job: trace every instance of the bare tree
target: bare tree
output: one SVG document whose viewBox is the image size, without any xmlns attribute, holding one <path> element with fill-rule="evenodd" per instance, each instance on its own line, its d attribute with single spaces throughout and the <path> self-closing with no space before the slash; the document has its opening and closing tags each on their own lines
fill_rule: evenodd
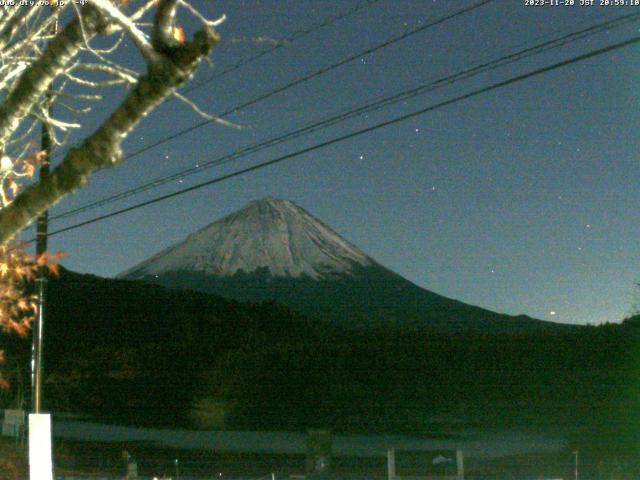
<svg viewBox="0 0 640 480">
<path fill-rule="evenodd" d="M 0 23 L 0 57 L 4 63 L 0 69 L 0 87 L 6 93 L 0 107 L 0 149 L 4 150 L 3 161 L 8 170 L 16 161 L 7 155 L 7 148 L 17 134 L 32 131 L 34 122 L 43 121 L 55 132 L 81 128 L 81 123 L 58 120 L 47 115 L 46 103 L 53 97 L 83 98 L 78 94 L 65 93 L 63 88 L 50 91 L 50 86 L 58 79 L 88 88 L 109 84 L 125 84 L 131 91 L 96 131 L 86 136 L 80 145 L 71 149 L 47 179 L 31 185 L 0 209 L 0 244 L 7 242 L 30 223 L 35 217 L 49 208 L 67 194 L 85 184 L 89 175 L 95 170 L 116 165 L 122 161 L 121 142 L 146 115 L 168 97 L 176 93 L 177 87 L 190 78 L 199 64 L 208 54 L 219 38 L 213 28 L 219 21 L 209 21 L 183 0 L 153 0 L 128 13 L 129 3 L 125 1 L 105 0 L 91 0 L 80 9 L 73 1 L 55 8 L 41 7 L 3 7 Z M 146 61 L 146 71 L 140 74 L 110 61 L 107 55 L 119 46 L 122 36 L 126 36 Z M 200 20 L 203 27 L 190 41 L 185 41 L 180 29 L 176 24 L 176 10 L 182 6 Z M 47 36 L 47 26 L 71 8 L 76 9 L 76 15 L 53 36 Z M 116 36 L 116 46 L 99 50 L 90 45 L 95 36 Z M 150 33 L 145 32 L 138 22 L 148 9 L 156 9 Z M 96 61 L 77 60 L 82 50 L 93 55 Z M 82 72 L 106 75 L 104 80 L 82 77 Z M 99 97 L 84 95 L 88 99 Z"/>
<path fill-rule="evenodd" d="M 83 5 L 67 0 L 45 6 L 38 1 L 5 0 L 0 7 L 0 327 L 20 333 L 26 333 L 35 308 L 33 299 L 24 295 L 20 286 L 24 279 L 31 277 L 39 265 L 55 266 L 55 257 L 30 258 L 15 240 L 18 233 L 67 194 L 85 185 L 92 172 L 119 164 L 123 159 L 122 142 L 143 118 L 169 96 L 174 96 L 205 116 L 195 105 L 176 91 L 179 86 L 190 79 L 201 62 L 206 59 L 219 38 L 214 28 L 225 19 L 208 20 L 185 0 L 89 0 Z M 47 177 L 32 181 L 38 165 L 51 160 L 38 148 L 39 125 L 44 125 L 54 146 L 61 146 L 73 130 L 80 132 L 82 140 L 65 155 Z M 83 117 L 101 98 L 101 89 L 115 87 L 127 90 L 124 98 L 94 131 L 83 134 Z M 136 49 L 143 60 L 141 72 L 125 67 L 114 60 L 122 49 Z M 196 18 L 202 28 L 188 41 L 177 22 L 178 11 Z M 56 105 L 56 116 L 51 113 L 51 103 Z"/>
</svg>

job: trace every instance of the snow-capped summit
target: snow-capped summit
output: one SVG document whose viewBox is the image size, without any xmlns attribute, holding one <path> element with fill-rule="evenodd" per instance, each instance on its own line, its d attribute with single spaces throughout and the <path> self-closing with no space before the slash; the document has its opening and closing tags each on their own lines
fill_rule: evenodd
<svg viewBox="0 0 640 480">
<path fill-rule="evenodd" d="M 296 277 L 307 276 L 314 279 L 340 274 L 349 274 L 356 266 L 375 266 L 375 261 L 340 236 L 329 227 L 291 201 L 269 197 L 253 201 L 240 210 L 225 217 L 190 235 L 184 240 L 164 250 L 120 275 L 132 279 L 160 275 L 170 272 L 187 271 L 219 276 L 231 276 L 241 271 L 248 273 L 261 269 L 268 269 L 271 275 L 277 277 Z"/>
<path fill-rule="evenodd" d="M 496 331 L 509 331 L 545 327 L 550 324 L 533 319 L 503 315 L 447 298 L 420 287 L 379 264 L 330 228 L 293 202 L 269 197 L 251 202 L 242 209 L 215 222 L 123 273 L 119 277 L 158 284 L 168 288 L 194 290 L 248 302 L 275 301 L 307 317 L 348 325 L 352 328 L 378 326 L 422 329 L 426 327 L 456 331 L 460 329 L 481 328 Z"/>
</svg>

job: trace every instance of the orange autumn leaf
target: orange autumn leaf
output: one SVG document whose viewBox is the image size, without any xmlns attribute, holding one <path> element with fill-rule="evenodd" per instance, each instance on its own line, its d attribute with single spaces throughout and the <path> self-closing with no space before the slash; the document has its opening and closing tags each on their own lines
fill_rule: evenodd
<svg viewBox="0 0 640 480">
<path fill-rule="evenodd" d="M 30 163 L 25 163 L 24 167 L 23 168 L 23 173 L 29 177 L 30 179 L 35 173 L 35 166 Z"/>
<path fill-rule="evenodd" d="M 37 258 L 36 263 L 37 266 L 40 267 L 46 266 L 52 275 L 59 276 L 59 270 L 58 263 L 59 259 L 64 257 L 66 255 L 62 252 L 56 252 L 54 255 L 48 252 L 44 252 Z"/>
<path fill-rule="evenodd" d="M 15 272 L 18 277 L 26 277 L 30 274 L 31 270 L 32 269 L 27 266 L 23 266 L 19 265 L 15 267 Z"/>
<path fill-rule="evenodd" d="M 27 243 L 14 241 L 0 247 L 0 329 L 24 337 L 28 335 L 38 309 L 36 301 L 38 297 L 34 294 L 28 294 L 25 285 L 26 281 L 34 278 L 39 269 L 46 268 L 54 274 L 58 274 L 58 260 L 64 255 L 60 253 L 52 253 L 46 252 L 42 255 L 35 257 L 26 252 Z M 0 371 L 0 388 L 8 388 L 9 384 L 6 377 L 2 378 L 2 371 Z M 13 179 L 9 177 L 2 185 L 7 189 Z M 19 166 L 24 170 L 26 162 Z M 0 354 L 0 363 L 2 363 L 2 358 Z"/>
<path fill-rule="evenodd" d="M 36 263 L 39 266 L 45 266 L 47 263 L 47 253 L 45 252 L 38 256 Z"/>
<path fill-rule="evenodd" d="M 18 335 L 22 337 L 26 337 L 29 331 L 29 323 L 25 322 L 20 322 L 20 323 L 12 321 L 9 321 L 9 323 L 10 329 Z"/>
<path fill-rule="evenodd" d="M 31 309 L 31 305 L 30 304 L 26 299 L 22 298 L 18 300 L 17 304 L 17 308 L 24 311 L 28 311 Z"/>
<path fill-rule="evenodd" d="M 47 158 L 47 154 L 46 150 L 40 150 L 31 157 L 31 158 L 35 163 L 39 164 L 43 162 Z"/>
<path fill-rule="evenodd" d="M 180 26 L 174 26 L 173 29 L 173 36 L 174 38 L 177 42 L 182 44 L 186 41 L 186 37 L 184 31 L 184 29 Z"/>
<path fill-rule="evenodd" d="M 60 275 L 59 268 L 59 267 L 57 263 L 50 263 L 48 266 L 48 268 L 51 274 L 57 277 Z"/>
</svg>

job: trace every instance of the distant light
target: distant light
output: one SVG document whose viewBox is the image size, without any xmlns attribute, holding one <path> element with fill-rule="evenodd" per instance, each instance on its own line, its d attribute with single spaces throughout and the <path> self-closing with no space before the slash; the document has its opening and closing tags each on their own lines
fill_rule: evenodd
<svg viewBox="0 0 640 480">
<path fill-rule="evenodd" d="M 363 160 L 364 158 L 363 154 L 362 156 L 361 154 L 359 157 L 360 160 Z"/>
<path fill-rule="evenodd" d="M 555 311 L 551 311 L 548 313 L 552 316 L 556 315 L 556 312 Z"/>
</svg>

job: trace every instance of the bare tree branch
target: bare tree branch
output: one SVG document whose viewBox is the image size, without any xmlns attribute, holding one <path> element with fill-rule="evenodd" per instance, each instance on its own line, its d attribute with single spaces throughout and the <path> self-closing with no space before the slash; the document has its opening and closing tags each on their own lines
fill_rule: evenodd
<svg viewBox="0 0 640 480">
<path fill-rule="evenodd" d="M 146 36 L 142 31 L 138 29 L 133 21 L 122 13 L 110 0 L 92 0 L 93 4 L 108 18 L 113 21 L 127 33 L 148 62 L 158 61 L 158 55 L 148 40 Z"/>
<path fill-rule="evenodd" d="M 243 129 L 244 127 L 235 123 L 222 119 L 222 118 L 208 113 L 199 108 L 194 102 L 185 96 L 177 92 L 173 92 L 173 96 L 186 105 L 192 109 L 196 114 L 205 119 L 224 126 L 233 128 L 238 129 Z"/>
<path fill-rule="evenodd" d="M 177 46 L 179 43 L 175 40 L 174 35 L 175 19 L 178 0 L 160 0 L 154 21 L 154 26 L 152 40 L 154 48 L 158 51 L 165 51 Z"/>
<path fill-rule="evenodd" d="M 78 147 L 71 149 L 58 167 L 44 180 L 28 188 L 9 205 L 0 211 L 0 244 L 4 243 L 24 228 L 38 215 L 48 209 L 63 197 L 86 183 L 91 173 L 96 170 L 114 165 L 122 161 L 121 142 L 144 116 L 175 91 L 177 87 L 190 78 L 203 58 L 207 56 L 219 38 L 212 28 L 206 28 L 196 34 L 192 42 L 177 46 L 154 43 L 154 47 L 162 49 L 157 60 L 148 64 L 147 72 L 138 81 L 124 101 L 101 126 Z M 154 29 L 154 38 L 166 39 L 159 31 L 166 31 L 168 18 L 173 18 L 176 1 L 168 0 L 160 3 L 159 9 L 164 13 L 157 13 Z M 74 29 L 74 34 L 80 37 L 78 41 L 82 42 L 81 33 Z M 5 128 L 0 121 L 0 129 Z"/>
<path fill-rule="evenodd" d="M 53 79 L 62 72 L 67 64 L 79 51 L 84 41 L 82 25 L 80 19 L 75 19 L 51 41 L 46 51 L 22 73 L 16 84 L 0 107 L 0 145 L 4 144 L 19 125 L 20 121 L 27 116 L 40 97 L 45 93 Z M 104 23 L 97 10 L 88 9 L 85 18 L 85 29 L 89 29 L 89 33 L 94 34 Z"/>
</svg>

